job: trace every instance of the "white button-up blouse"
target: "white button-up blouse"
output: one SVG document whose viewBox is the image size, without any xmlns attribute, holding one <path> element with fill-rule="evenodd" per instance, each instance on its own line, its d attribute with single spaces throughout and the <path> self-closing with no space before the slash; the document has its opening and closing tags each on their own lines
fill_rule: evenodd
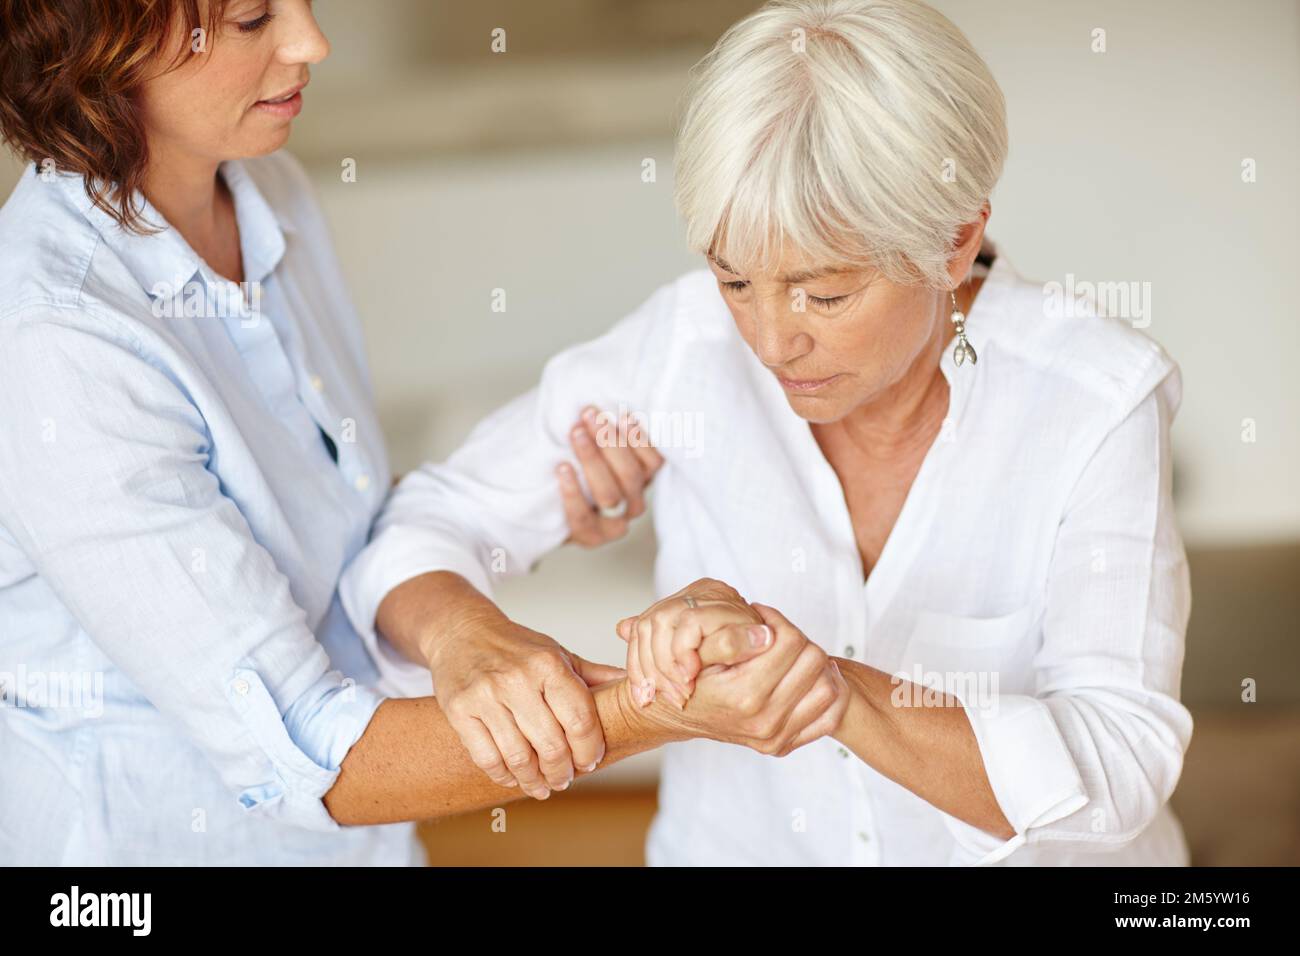
<svg viewBox="0 0 1300 956">
<path fill-rule="evenodd" d="M 1185 864 L 1187 846 L 1166 802 L 1178 779 L 1193 723 L 1178 698 L 1190 594 L 1186 560 L 1171 501 L 1169 430 L 1182 396 L 1179 368 L 1156 343 L 1117 319 L 1051 308 L 1041 286 L 1024 281 L 997 255 L 966 323 L 979 364 L 956 367 L 948 349 L 940 364 L 950 383 L 950 414 L 926 456 L 878 562 L 865 582 L 842 487 L 805 423 L 739 336 L 709 271 L 693 272 L 662 288 L 603 337 L 563 352 L 547 363 L 539 385 L 483 421 L 450 460 L 408 474 L 380 516 L 373 539 L 344 576 L 340 596 L 388 681 L 427 692 L 427 670 L 403 663 L 372 631 L 376 606 L 388 590 L 417 573 L 456 570 L 488 594 L 497 575 L 525 572 L 568 534 L 551 470 L 567 453 L 567 429 L 585 402 L 638 414 L 667 461 L 653 490 L 659 595 L 706 576 L 724 580 L 750 599 L 777 607 L 827 652 L 957 694 L 969 716 L 994 793 L 1016 834 L 1005 841 L 942 813 L 826 737 L 780 759 L 703 739 L 665 747 L 658 815 L 649 834 L 648 857 L 653 864 Z"/>
</svg>

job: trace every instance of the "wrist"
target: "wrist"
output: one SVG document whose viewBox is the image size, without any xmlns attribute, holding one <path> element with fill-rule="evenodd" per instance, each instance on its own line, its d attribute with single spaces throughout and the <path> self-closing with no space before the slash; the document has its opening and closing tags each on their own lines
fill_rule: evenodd
<svg viewBox="0 0 1300 956">
<path fill-rule="evenodd" d="M 854 743 L 863 739 L 870 739 L 873 733 L 878 732 L 881 722 L 881 717 L 872 694 L 870 694 L 856 663 L 839 658 L 833 658 L 845 681 L 849 702 L 838 727 L 828 735 L 856 752 Z"/>
<path fill-rule="evenodd" d="M 649 743 L 653 748 L 666 743 L 690 739 L 691 735 L 664 719 L 664 705 L 657 700 L 644 707 L 637 703 L 632 696 L 630 680 L 623 678 L 611 687 L 617 712 L 617 718 L 626 731 L 630 739 Z"/>
<path fill-rule="evenodd" d="M 421 658 L 430 670 L 436 669 L 438 663 L 448 649 L 465 645 L 481 635 L 499 631 L 503 625 L 509 625 L 509 619 L 493 603 L 485 602 L 480 605 L 458 608 L 452 614 L 436 616 L 426 621 L 417 633 L 417 647 Z"/>
</svg>

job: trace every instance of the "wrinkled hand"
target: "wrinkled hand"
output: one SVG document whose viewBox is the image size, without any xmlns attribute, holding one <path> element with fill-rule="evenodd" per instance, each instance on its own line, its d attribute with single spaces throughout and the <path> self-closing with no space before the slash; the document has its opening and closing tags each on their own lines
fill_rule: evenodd
<svg viewBox="0 0 1300 956">
<path fill-rule="evenodd" d="M 431 652 L 429 662 L 435 693 L 443 711 L 477 765 L 499 786 L 518 786 L 531 797 L 546 799 L 553 790 L 567 789 L 578 767 L 585 772 L 595 768 L 604 755 L 605 741 L 596 706 L 589 687 L 625 676 L 621 669 L 586 661 L 545 635 L 519 625 L 500 615 L 484 620 L 466 620 Z"/>
<path fill-rule="evenodd" d="M 705 637 L 729 625 L 749 623 L 761 628 L 753 633 L 739 628 L 729 631 L 726 639 L 752 644 L 756 648 L 768 646 L 772 636 L 759 615 L 734 588 L 718 580 L 704 578 L 657 602 L 641 614 L 618 621 L 616 629 L 620 637 L 628 642 L 627 670 L 634 701 L 645 705 L 661 693 L 679 708 L 684 707 L 691 694 L 701 666 L 698 650 Z"/>
<path fill-rule="evenodd" d="M 839 728 L 849 702 L 848 688 L 835 663 L 777 610 L 761 604 L 748 605 L 735 589 L 714 579 L 703 579 L 653 605 L 641 615 L 618 622 L 619 635 L 629 642 L 628 681 L 631 698 L 667 729 L 687 737 L 703 736 L 749 747 L 766 754 L 782 756 Z"/>
<path fill-rule="evenodd" d="M 663 462 L 639 424 L 625 416 L 617 420 L 589 405 L 570 431 L 570 443 L 595 503 L 587 499 L 573 466 L 566 461 L 556 468 L 570 536 L 569 540 L 584 547 L 593 548 L 624 537 L 632 521 L 645 512 L 645 491 Z M 624 508 L 622 515 L 610 516 L 601 513 L 602 508 L 615 509 Z"/>
</svg>

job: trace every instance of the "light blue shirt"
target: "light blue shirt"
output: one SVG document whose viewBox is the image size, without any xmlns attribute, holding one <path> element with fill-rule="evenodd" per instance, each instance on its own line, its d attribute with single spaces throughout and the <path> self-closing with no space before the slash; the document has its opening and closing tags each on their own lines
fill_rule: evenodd
<svg viewBox="0 0 1300 956">
<path fill-rule="evenodd" d="M 321 801 L 381 700 L 374 663 L 340 609 L 336 581 L 363 544 L 391 481 L 367 372 L 361 331 L 309 183 L 293 159 L 282 153 L 221 167 L 236 204 L 246 284 L 243 289 L 216 275 L 172 228 L 145 237 L 126 233 L 87 198 L 81 177 L 29 169 L 0 213 L 0 791 L 0 862 L 11 864 L 401 864 L 424 861 L 412 825 L 339 827 Z M 165 227 L 161 214 L 145 204 L 145 218 Z"/>
</svg>

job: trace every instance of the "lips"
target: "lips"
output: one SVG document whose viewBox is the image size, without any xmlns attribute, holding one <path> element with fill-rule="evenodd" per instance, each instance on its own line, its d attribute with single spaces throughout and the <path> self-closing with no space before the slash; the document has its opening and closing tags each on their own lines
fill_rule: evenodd
<svg viewBox="0 0 1300 956">
<path fill-rule="evenodd" d="M 802 393 L 808 393 L 818 391 L 838 379 L 841 375 L 837 374 L 829 377 L 818 379 L 791 379 L 777 374 L 778 382 L 787 390 Z"/>
<path fill-rule="evenodd" d="M 304 89 L 307 84 L 304 82 L 294 86 L 279 94 L 273 97 L 263 99 L 258 101 L 259 104 L 266 104 L 277 105 L 286 103 Z"/>
<path fill-rule="evenodd" d="M 260 100 L 255 103 L 253 108 L 261 113 L 269 115 L 282 122 L 292 120 L 301 111 L 303 103 L 301 91 L 307 84 L 303 82 L 288 90 L 284 91 L 269 99 Z"/>
</svg>

